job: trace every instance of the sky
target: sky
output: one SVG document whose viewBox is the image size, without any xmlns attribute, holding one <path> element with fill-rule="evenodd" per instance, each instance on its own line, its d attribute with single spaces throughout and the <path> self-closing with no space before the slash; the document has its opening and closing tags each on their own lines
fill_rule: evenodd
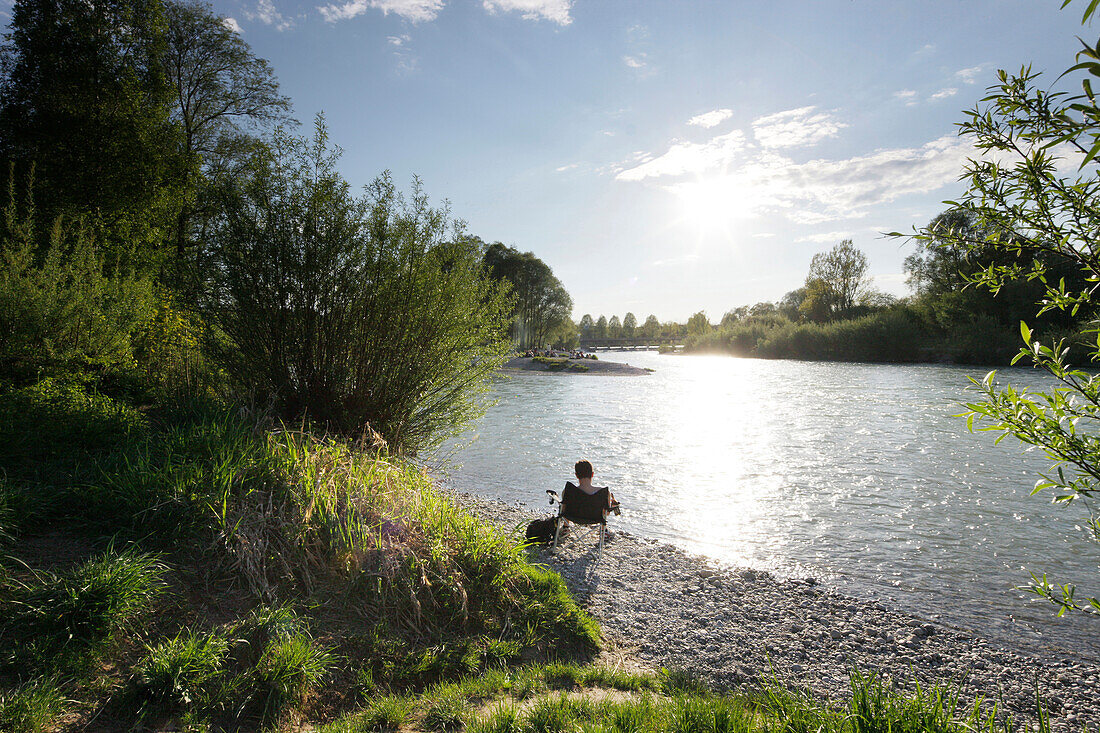
<svg viewBox="0 0 1100 733">
<path fill-rule="evenodd" d="M 714 321 L 736 306 L 774 300 L 803 284 L 812 256 L 849 237 L 867 255 L 875 287 L 898 296 L 908 294 L 902 263 L 914 246 L 881 235 L 925 224 L 963 189 L 957 180 L 973 150 L 955 126 L 996 81 L 996 70 L 1032 65 L 1051 85 L 1094 29 L 1080 24 L 1084 0 L 1060 11 L 1061 0 L 707 0 L 213 0 L 213 8 L 272 66 L 306 133 L 314 116 L 323 111 L 332 140 L 344 150 L 340 169 L 353 186 L 365 185 L 386 169 L 407 189 L 417 175 L 434 202 L 446 201 L 472 234 L 534 253 L 550 265 L 576 301 L 574 314 L 647 316 L 682 321 L 701 309 Z M 0 0 L 0 23 L 10 11 L 11 0 Z"/>
</svg>

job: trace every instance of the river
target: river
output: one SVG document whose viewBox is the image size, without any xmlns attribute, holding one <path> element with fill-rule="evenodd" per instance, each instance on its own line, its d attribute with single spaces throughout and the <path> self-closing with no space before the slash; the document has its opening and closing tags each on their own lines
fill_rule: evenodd
<svg viewBox="0 0 1100 733">
<path fill-rule="evenodd" d="M 1030 579 L 1027 570 L 1046 571 L 1052 580 L 1079 582 L 1084 590 L 1100 591 L 1100 547 L 1087 541 L 1080 526 L 1085 507 L 1052 505 L 1045 495 L 1029 496 L 1038 472 L 1049 466 L 1042 454 L 1008 438 L 995 447 L 992 433 L 968 434 L 961 412 L 969 376 L 983 376 L 983 369 L 934 365 L 883 365 L 762 360 L 636 352 L 600 356 L 656 370 L 643 377 L 519 374 L 497 381 L 492 390 L 497 402 L 462 442 L 449 444 L 434 460 L 448 462 L 445 481 L 456 488 L 549 512 L 544 489 L 564 486 L 575 460 L 585 456 L 595 464 L 597 485 L 609 485 L 625 509 L 611 527 L 668 542 L 728 566 L 747 566 L 789 577 L 813 577 L 851 595 L 874 598 L 1036 653 L 1054 647 L 1100 660 L 1100 624 L 1085 618 L 1054 618 L 1053 608 L 1014 588 Z M 999 378 L 1020 386 L 1043 386 L 1043 377 L 1031 369 L 999 370 Z"/>
</svg>

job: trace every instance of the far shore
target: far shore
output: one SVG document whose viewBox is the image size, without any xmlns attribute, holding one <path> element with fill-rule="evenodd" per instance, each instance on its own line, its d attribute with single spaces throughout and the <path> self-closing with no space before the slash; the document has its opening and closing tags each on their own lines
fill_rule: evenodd
<svg viewBox="0 0 1100 733">
<path fill-rule="evenodd" d="M 553 374 L 573 374 L 627 376 L 638 376 L 653 373 L 651 369 L 636 367 L 626 363 L 605 361 L 597 359 L 574 359 L 566 357 L 517 357 L 508 361 L 502 366 L 502 370 L 508 372 L 529 372 Z"/>
</svg>

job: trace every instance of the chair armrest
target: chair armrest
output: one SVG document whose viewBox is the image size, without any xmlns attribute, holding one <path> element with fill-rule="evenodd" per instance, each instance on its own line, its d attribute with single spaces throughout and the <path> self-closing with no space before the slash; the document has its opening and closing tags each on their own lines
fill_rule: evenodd
<svg viewBox="0 0 1100 733">
<path fill-rule="evenodd" d="M 552 505 L 556 501 L 560 504 L 560 497 L 557 491 L 550 490 L 546 490 L 546 492 L 549 496 L 549 503 Z"/>
</svg>

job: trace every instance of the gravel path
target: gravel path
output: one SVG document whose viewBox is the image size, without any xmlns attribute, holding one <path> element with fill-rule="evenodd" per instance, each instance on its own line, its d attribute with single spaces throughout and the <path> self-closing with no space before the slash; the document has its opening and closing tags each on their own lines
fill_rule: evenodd
<svg viewBox="0 0 1100 733">
<path fill-rule="evenodd" d="M 1015 721 L 1034 723 L 1036 684 L 1049 709 L 1054 731 L 1100 731 L 1100 665 L 1061 657 L 1037 658 L 875 603 L 846 597 L 808 580 L 783 580 L 750 569 L 724 570 L 672 546 L 614 531 L 600 563 L 596 562 L 596 536 L 569 538 L 556 554 L 539 549 L 539 559 L 562 574 L 572 592 L 600 622 L 610 642 L 651 667 L 680 667 L 701 674 L 716 686 L 727 688 L 760 683 L 774 674 L 783 682 L 835 699 L 844 697 L 852 664 L 865 672 L 876 670 L 897 680 L 918 680 L 924 687 L 933 682 L 963 680 L 964 699 L 983 697 L 1009 712 Z M 529 510 L 465 494 L 451 494 L 471 511 L 509 530 L 523 528 L 531 517 Z"/>
</svg>

